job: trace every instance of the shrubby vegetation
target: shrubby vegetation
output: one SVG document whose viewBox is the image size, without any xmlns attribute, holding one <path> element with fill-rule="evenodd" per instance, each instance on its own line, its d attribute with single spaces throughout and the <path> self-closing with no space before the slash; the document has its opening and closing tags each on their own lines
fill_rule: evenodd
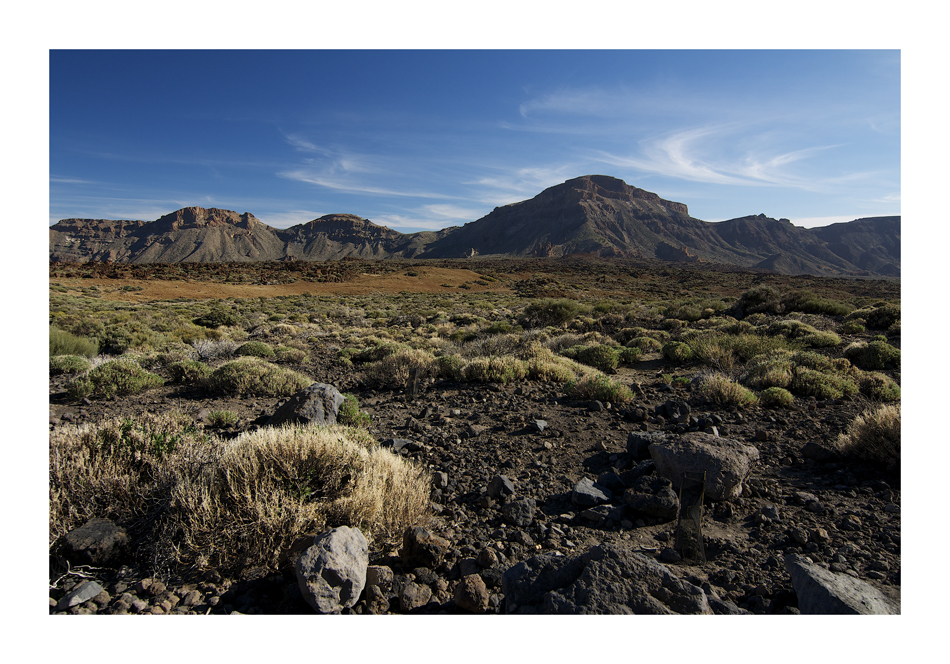
<svg viewBox="0 0 950 664">
<path fill-rule="evenodd" d="M 425 517 L 430 489 L 427 471 L 380 447 L 361 429 L 339 426 L 328 427 L 302 426 L 258 429 L 227 444 L 195 428 L 186 416 L 173 413 L 159 416 L 146 414 L 136 420 L 120 419 L 89 425 L 61 427 L 50 433 L 49 545 L 90 518 L 108 515 L 139 533 L 139 556 L 152 562 L 177 568 L 210 567 L 232 572 L 247 566 L 276 566 L 278 557 L 299 534 L 344 525 L 359 527 L 369 539 L 390 539 Z"/>
</svg>

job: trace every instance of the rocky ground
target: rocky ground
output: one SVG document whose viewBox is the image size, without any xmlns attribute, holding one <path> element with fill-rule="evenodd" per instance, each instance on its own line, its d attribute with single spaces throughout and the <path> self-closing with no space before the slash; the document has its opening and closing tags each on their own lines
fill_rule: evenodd
<svg viewBox="0 0 950 664">
<path fill-rule="evenodd" d="M 484 582 L 488 613 L 505 613 L 502 574 L 518 563 L 543 553 L 569 557 L 601 544 L 657 559 L 678 578 L 703 589 L 723 613 L 781 614 L 799 612 L 797 596 L 784 560 L 788 554 L 803 554 L 822 567 L 865 582 L 899 605 L 901 582 L 901 485 L 899 468 L 873 467 L 839 459 L 825 446 L 870 404 L 860 399 L 824 402 L 799 398 L 793 408 L 784 410 L 722 408 L 705 402 L 686 385 L 667 385 L 661 374 L 691 377 L 690 370 L 669 366 L 656 354 L 613 377 L 633 387 L 637 398 L 627 406 L 567 400 L 560 385 L 523 382 L 501 385 L 474 385 L 441 381 L 422 386 L 414 397 L 401 391 L 363 390 L 356 375 L 337 363 L 333 348 L 311 352 L 312 362 L 300 371 L 358 397 L 361 408 L 372 415 L 371 431 L 379 440 L 409 440 L 398 451 L 433 471 L 432 518 L 427 529 L 448 542 L 444 558 L 430 568 L 400 559 L 398 543 L 370 552 L 370 566 L 390 568 L 392 575 L 343 613 L 464 613 L 472 610 L 455 600 L 459 580 L 476 572 Z M 117 568 L 67 567 L 53 555 L 50 567 L 50 613 L 310 614 L 314 611 L 302 598 L 292 566 L 278 570 L 246 569 L 235 579 L 212 571 L 199 578 L 180 578 L 127 565 Z M 738 499 L 706 503 L 702 522 L 706 563 L 682 559 L 673 546 L 677 520 L 625 508 L 624 492 L 642 476 L 654 476 L 650 456 L 628 452 L 630 434 L 659 431 L 679 435 L 693 431 L 714 432 L 758 449 L 759 457 Z M 221 435 L 229 436 L 263 424 L 282 399 L 215 399 L 172 385 L 116 401 L 70 401 L 64 392 L 65 378 L 50 378 L 50 426 L 177 408 L 201 421 L 210 409 L 231 409 L 242 419 Z M 577 484 L 586 477 L 607 490 L 602 498 L 578 499 Z M 509 504 L 531 498 L 536 508 L 531 519 L 512 518 Z"/>
</svg>

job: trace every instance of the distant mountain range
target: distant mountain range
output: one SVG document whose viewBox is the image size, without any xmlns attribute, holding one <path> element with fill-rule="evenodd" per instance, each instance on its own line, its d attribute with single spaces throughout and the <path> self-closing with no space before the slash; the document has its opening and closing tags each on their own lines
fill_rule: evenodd
<svg viewBox="0 0 950 664">
<path fill-rule="evenodd" d="M 789 274 L 900 277 L 900 217 L 874 217 L 809 229 L 760 215 L 713 223 L 691 217 L 685 204 L 673 202 L 609 176 L 589 174 L 546 189 L 532 199 L 499 207 L 484 217 L 460 227 L 404 234 L 351 214 L 332 214 L 282 230 L 266 225 L 251 214 L 196 207 L 184 208 L 153 221 L 65 219 L 50 227 L 50 262 L 106 261 L 132 263 L 229 262 L 297 260 L 321 261 L 352 257 L 372 259 L 403 258 L 451 258 L 492 255 L 518 257 L 556 257 L 584 254 L 605 257 L 654 258 L 671 261 L 712 262 Z"/>
</svg>

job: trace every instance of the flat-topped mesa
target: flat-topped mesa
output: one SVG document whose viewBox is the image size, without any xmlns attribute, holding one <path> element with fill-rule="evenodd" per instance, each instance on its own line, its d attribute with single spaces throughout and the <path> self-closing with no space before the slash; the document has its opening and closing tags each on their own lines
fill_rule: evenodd
<svg viewBox="0 0 950 664">
<path fill-rule="evenodd" d="M 666 207 L 670 211 L 688 215 L 688 207 L 684 204 L 663 199 L 655 193 L 651 192 L 626 184 L 623 180 L 609 176 L 601 175 L 588 175 L 569 180 L 559 185 L 552 187 L 544 191 L 573 190 L 580 192 L 580 200 L 591 200 L 599 198 L 627 201 L 644 201 Z"/>
<path fill-rule="evenodd" d="M 333 213 L 318 218 L 289 228 L 280 233 L 284 236 L 295 237 L 308 236 L 317 233 L 326 235 L 329 239 L 342 240 L 357 238 L 363 239 L 376 238 L 399 238 L 402 234 L 387 227 L 376 224 L 368 220 L 352 214 Z"/>
<path fill-rule="evenodd" d="M 251 230 L 267 226 L 250 213 L 239 214 L 233 211 L 214 208 L 186 207 L 161 217 L 153 223 L 154 230 L 160 233 L 189 229 L 212 228 L 218 228 L 231 226 Z"/>
</svg>

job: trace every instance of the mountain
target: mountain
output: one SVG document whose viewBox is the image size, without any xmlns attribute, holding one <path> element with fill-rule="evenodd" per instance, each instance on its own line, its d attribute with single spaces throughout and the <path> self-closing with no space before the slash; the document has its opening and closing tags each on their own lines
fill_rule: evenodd
<svg viewBox="0 0 950 664">
<path fill-rule="evenodd" d="M 495 208 L 490 214 L 463 226 L 406 235 L 351 214 L 333 214 L 285 229 L 274 229 L 249 214 L 216 209 L 184 208 L 152 222 L 66 219 L 50 227 L 50 262 L 110 261 L 135 263 L 212 262 L 289 260 L 322 261 L 352 256 L 370 259 L 405 258 L 453 258 L 480 255 L 556 257 L 581 254 L 680 261 L 707 261 L 790 274 L 900 276 L 900 217 L 870 218 L 808 230 L 761 214 L 712 223 L 691 217 L 685 204 L 668 200 L 607 175 L 587 175 L 550 187 L 531 199 Z"/>
</svg>

